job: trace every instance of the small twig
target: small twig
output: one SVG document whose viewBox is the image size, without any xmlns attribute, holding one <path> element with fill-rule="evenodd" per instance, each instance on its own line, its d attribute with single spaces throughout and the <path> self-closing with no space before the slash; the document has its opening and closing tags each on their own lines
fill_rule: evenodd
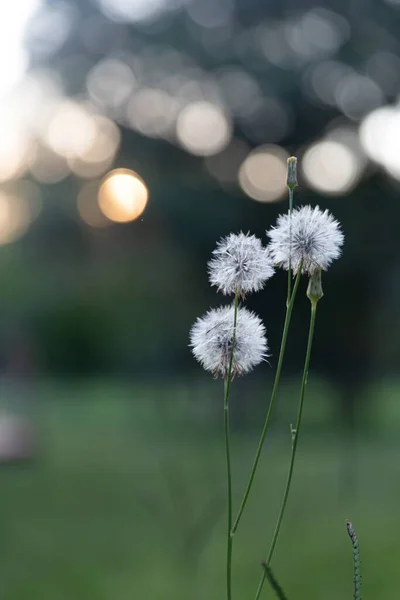
<svg viewBox="0 0 400 600">
<path fill-rule="evenodd" d="M 353 553 L 354 575 L 354 594 L 353 596 L 354 600 L 362 600 L 361 595 L 361 590 L 362 584 L 361 580 L 360 563 L 359 542 L 355 531 L 351 522 L 347 522 L 346 525 L 348 533 L 352 543 Z"/>
<path fill-rule="evenodd" d="M 266 561 L 262 561 L 261 565 L 262 565 L 269 583 L 275 592 L 277 597 L 281 600 L 288 600 L 282 588 L 278 582 L 271 568 Z"/>
</svg>

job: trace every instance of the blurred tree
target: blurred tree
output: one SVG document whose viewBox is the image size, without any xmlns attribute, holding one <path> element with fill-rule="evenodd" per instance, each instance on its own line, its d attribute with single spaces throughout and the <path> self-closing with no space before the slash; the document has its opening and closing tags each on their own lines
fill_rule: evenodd
<svg viewBox="0 0 400 600">
<path fill-rule="evenodd" d="M 335 128 L 353 127 L 375 107 L 394 100 L 400 91 L 400 46 L 396 38 L 396 2 L 325 2 L 323 8 L 310 0 L 265 3 L 261 0 L 210 2 L 202 0 L 144 3 L 68 0 L 47 2 L 32 20 L 26 41 L 31 57 L 31 73 L 45 69 L 57 80 L 63 95 L 91 104 L 118 124 L 123 138 L 114 165 L 136 169 L 150 188 L 150 202 L 141 221 L 95 230 L 80 222 L 74 205 L 83 180 L 72 176 L 60 183 L 42 187 L 46 209 L 19 246 L 7 253 L 18 255 L 19 268 L 33 267 L 37 281 L 12 285 L 12 296 L 3 300 L 10 315 L 23 305 L 29 283 L 30 308 L 38 345 L 46 350 L 48 368 L 55 371 L 133 370 L 137 372 L 179 370 L 190 365 L 186 332 L 197 314 L 219 300 L 207 286 L 205 264 L 217 238 L 231 230 L 249 229 L 262 236 L 286 205 L 255 202 L 246 198 L 235 183 L 219 185 L 203 158 L 182 150 L 174 132 L 163 135 L 138 118 L 143 106 L 152 106 L 150 99 L 168 97 L 170 102 L 208 101 L 226 105 L 232 117 L 234 136 L 247 150 L 266 143 L 277 143 L 295 152 Z M 397 188 L 370 166 L 363 181 L 344 199 L 331 199 L 307 190 L 309 183 L 301 179 L 295 202 L 318 202 L 332 210 L 342 223 L 346 236 L 344 256 L 325 280 L 325 311 L 321 311 L 314 365 L 343 388 L 343 401 L 350 427 L 359 387 L 373 369 L 380 351 L 375 342 L 375 307 L 386 290 L 383 284 L 400 259 L 397 229 L 400 205 L 395 199 Z M 278 345 L 282 316 L 282 279 L 272 283 L 267 294 L 250 301 L 265 317 L 274 349 Z M 293 328 L 303 331 L 303 310 L 300 304 Z M 298 369 L 296 341 L 288 357 L 293 369 Z M 137 100 L 143 90 L 164 93 Z M 156 125 L 166 116 L 163 103 Z M 391 347 L 393 357 L 400 349 L 395 341 Z"/>
</svg>

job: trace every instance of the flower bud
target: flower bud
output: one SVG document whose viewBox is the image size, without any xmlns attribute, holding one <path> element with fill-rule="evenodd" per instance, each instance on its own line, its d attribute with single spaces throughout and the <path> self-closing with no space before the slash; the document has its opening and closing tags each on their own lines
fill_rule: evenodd
<svg viewBox="0 0 400 600">
<path fill-rule="evenodd" d="M 298 184 L 297 183 L 297 158 L 293 156 L 287 159 L 287 186 L 288 188 L 293 190 Z"/>
<path fill-rule="evenodd" d="M 307 295 L 310 300 L 312 304 L 316 304 L 322 298 L 323 294 L 321 279 L 321 269 L 317 269 L 310 275 L 309 282 L 307 290 Z"/>
</svg>

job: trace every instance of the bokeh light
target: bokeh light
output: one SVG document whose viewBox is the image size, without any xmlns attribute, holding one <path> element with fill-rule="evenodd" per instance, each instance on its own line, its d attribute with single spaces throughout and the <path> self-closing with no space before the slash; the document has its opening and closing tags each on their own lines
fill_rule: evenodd
<svg viewBox="0 0 400 600">
<path fill-rule="evenodd" d="M 37 144 L 34 152 L 30 158 L 29 166 L 29 170 L 37 182 L 48 184 L 53 184 L 58 183 L 66 178 L 70 173 L 70 168 L 65 158 L 56 153 L 45 145 Z"/>
<path fill-rule="evenodd" d="M 207 101 L 199 101 L 188 104 L 179 114 L 176 126 L 176 132 L 178 140 L 184 148 L 193 154 L 201 156 L 209 156 L 217 153 L 227 146 L 231 138 L 232 132 L 232 126 L 230 120 L 227 115 L 219 106 Z"/>
<path fill-rule="evenodd" d="M 146 206 L 148 199 L 148 190 L 143 180 L 134 172 L 128 169 L 116 169 L 107 174 L 100 185 L 98 195 L 98 202 L 101 210 L 106 217 L 112 221 L 121 223 L 131 221 L 137 219 L 143 212 Z"/>
<path fill-rule="evenodd" d="M 59 73 L 52 70 L 40 69 L 36 69 L 29 72 L 12 91 L 1 103 L 2 112 L 7 113 L 33 134 L 40 137 L 44 135 L 49 122 L 53 117 L 62 100 L 64 91 Z"/>
<path fill-rule="evenodd" d="M 33 184 L 25 182 L 26 185 L 21 184 L 16 189 L 9 191 L 0 190 L 0 245 L 5 245 L 20 239 L 25 233 L 32 222 L 38 215 L 40 208 L 40 199 Z"/>
<path fill-rule="evenodd" d="M 27 131 L 23 128 L 13 119 L 7 119 L 6 115 L 0 117 L 0 182 L 4 182 L 21 175 L 28 167 L 30 158 L 34 151 L 34 141 Z"/>
<path fill-rule="evenodd" d="M 366 74 L 376 82 L 386 94 L 395 96 L 398 92 L 400 81 L 400 57 L 392 52 L 386 51 L 377 51 L 369 57 L 366 63 Z"/>
<path fill-rule="evenodd" d="M 100 209 L 98 201 L 99 185 L 99 181 L 91 181 L 84 184 L 80 190 L 77 197 L 77 209 L 80 216 L 85 223 L 94 228 L 102 228 L 107 226 L 110 224 L 110 220 L 106 218 L 102 211 Z"/>
<path fill-rule="evenodd" d="M 246 158 L 240 167 L 238 176 L 240 185 L 243 191 L 252 199 L 262 202 L 272 202 L 280 199 L 284 194 L 286 190 L 286 174 L 288 153 L 281 147 L 274 145 L 266 145 L 253 150 Z"/>
<path fill-rule="evenodd" d="M 232 0 L 220 0 L 216 2 L 213 0 L 192 0 L 192 2 L 188 3 L 187 10 L 190 17 L 194 22 L 202 27 L 209 28 L 214 28 L 223 26 L 231 20 L 234 7 Z"/>
<path fill-rule="evenodd" d="M 350 72 L 342 77 L 336 86 L 335 97 L 337 105 L 344 114 L 351 119 L 359 119 L 370 111 L 376 108 L 382 104 L 384 99 L 383 93 L 377 83 L 370 78 L 359 74 Z"/>
<path fill-rule="evenodd" d="M 86 83 L 89 94 L 93 102 L 107 108 L 115 109 L 125 104 L 131 95 L 136 83 L 134 74 L 130 66 L 120 60 L 108 58 L 98 62 L 88 73 Z"/>
<path fill-rule="evenodd" d="M 90 178 L 99 176 L 106 172 L 110 167 L 117 153 L 120 144 L 121 136 L 120 129 L 111 119 L 101 116 L 93 116 L 93 122 L 95 129 L 95 133 L 91 143 L 85 150 L 77 156 L 72 157 L 68 159 L 68 163 L 72 171 L 77 175 L 84 178 Z"/>
<path fill-rule="evenodd" d="M 107 17 L 118 22 L 122 22 L 126 21 L 137 22 L 154 18 L 161 12 L 169 8 L 169 6 L 178 4 L 177 2 L 173 3 L 168 0 L 97 0 L 102 10 Z"/>
<path fill-rule="evenodd" d="M 351 148 L 335 140 L 328 139 L 319 141 L 312 145 L 306 150 L 301 164 L 303 173 L 309 185 L 316 190 L 325 193 L 342 195 L 350 191 L 357 183 L 360 173 L 360 165 L 355 152 Z"/>
<path fill-rule="evenodd" d="M 347 41 L 350 31 L 349 25 L 344 17 L 332 11 L 322 7 L 315 7 L 285 25 L 284 30 L 285 38 L 289 46 L 298 59 L 309 60 L 313 60 L 331 55 L 336 52 L 345 41 Z"/>
<path fill-rule="evenodd" d="M 0 22 L 0 97 L 2 97 L 10 91 L 23 75 L 28 65 L 28 56 L 24 44 L 25 30 L 30 19 L 40 5 L 40 0 L 18 0 L 18 2 L 7 3 L 2 12 Z"/>
<path fill-rule="evenodd" d="M 84 106 L 77 103 L 71 100 L 63 100 L 59 105 L 54 115 L 50 121 L 44 139 L 51 149 L 62 156 L 68 157 L 79 156 L 87 152 L 93 143 L 96 133 L 96 127 L 93 119 Z"/>
<path fill-rule="evenodd" d="M 163 90 L 152 88 L 143 88 L 133 95 L 127 106 L 127 118 L 129 126 L 143 134 L 150 137 L 167 137 L 174 132 L 174 128 L 180 104 L 178 100 Z"/>
<path fill-rule="evenodd" d="M 78 10 L 73 6 L 64 1 L 59 2 L 43 4 L 31 20 L 26 35 L 26 40 L 30 53 L 34 55 L 35 59 L 42 59 L 46 58 L 58 50 L 64 44 L 73 28 L 77 23 L 79 15 Z"/>
<path fill-rule="evenodd" d="M 279 98 L 262 98 L 250 108 L 247 115 L 240 120 L 243 131 L 250 140 L 260 143 L 261 141 L 272 143 L 278 142 L 288 135 L 293 123 L 293 117 L 290 108 Z"/>
<path fill-rule="evenodd" d="M 237 117 L 245 117 L 251 113 L 261 100 L 262 96 L 261 90 L 256 78 L 244 70 L 230 68 L 220 69 L 218 76 L 218 83 L 224 95 L 224 99 L 229 106 L 233 115 Z"/>
<path fill-rule="evenodd" d="M 204 159 L 205 166 L 208 172 L 224 187 L 230 187 L 237 184 L 237 175 L 239 168 L 243 161 L 249 153 L 249 148 L 245 141 L 238 139 L 233 139 L 227 147 L 219 153 Z"/>
<path fill-rule="evenodd" d="M 312 65 L 304 72 L 302 80 L 303 93 L 316 103 L 331 106 L 336 106 L 337 100 L 336 92 L 338 87 L 342 81 L 355 73 L 353 69 L 349 65 L 336 60 L 325 60 Z"/>
<path fill-rule="evenodd" d="M 359 130 L 360 140 L 363 147 L 368 156 L 377 163 L 384 167 L 388 173 L 397 179 L 400 179 L 400 106 L 385 106 L 370 113 L 362 122 Z"/>
</svg>

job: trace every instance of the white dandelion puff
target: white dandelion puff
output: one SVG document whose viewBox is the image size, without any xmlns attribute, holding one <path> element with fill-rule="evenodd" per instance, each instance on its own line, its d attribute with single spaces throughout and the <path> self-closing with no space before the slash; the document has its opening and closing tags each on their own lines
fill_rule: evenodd
<svg viewBox="0 0 400 600">
<path fill-rule="evenodd" d="M 216 378 L 220 374 L 224 379 L 228 376 L 234 329 L 234 305 L 209 310 L 203 317 L 197 319 L 190 332 L 190 344 L 194 356 L 206 370 L 212 372 Z M 232 369 L 232 376 L 246 374 L 268 356 L 268 350 L 265 327 L 259 317 L 245 308 L 238 306 L 236 331 L 233 350 Z"/>
<path fill-rule="evenodd" d="M 327 270 L 331 263 L 340 256 L 344 238 L 339 223 L 327 210 L 323 211 L 318 207 L 305 206 L 293 210 L 291 218 L 289 214 L 278 216 L 277 225 L 266 232 L 270 240 L 268 247 L 274 264 L 286 270 L 292 269 L 295 275 L 301 266 L 302 272 L 311 275 L 318 269 Z"/>
<path fill-rule="evenodd" d="M 271 277 L 274 273 L 272 262 L 267 249 L 262 245 L 262 241 L 255 236 L 240 232 L 239 234 L 231 234 L 221 240 L 213 252 L 213 257 L 208 264 L 209 279 L 211 284 L 215 286 L 226 295 L 237 294 L 242 297 L 251 292 L 255 292 L 263 288 L 265 281 Z"/>
</svg>

